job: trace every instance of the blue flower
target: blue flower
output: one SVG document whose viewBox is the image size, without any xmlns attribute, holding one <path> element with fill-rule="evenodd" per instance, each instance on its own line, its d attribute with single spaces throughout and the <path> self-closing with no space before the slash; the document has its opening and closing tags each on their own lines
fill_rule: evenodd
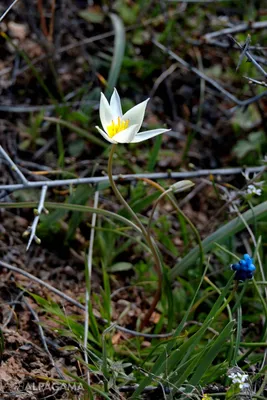
<svg viewBox="0 0 267 400">
<path fill-rule="evenodd" d="M 244 281 L 248 279 L 252 279 L 253 276 L 256 269 L 255 265 L 253 263 L 253 259 L 247 254 L 245 254 L 241 260 L 238 263 L 231 265 L 231 269 L 236 272 L 235 273 L 235 279 L 239 281 Z"/>
</svg>

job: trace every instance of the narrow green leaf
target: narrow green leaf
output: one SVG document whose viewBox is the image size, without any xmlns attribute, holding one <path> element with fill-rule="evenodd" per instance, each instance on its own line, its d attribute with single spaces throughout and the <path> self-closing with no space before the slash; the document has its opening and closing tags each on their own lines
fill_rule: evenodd
<svg viewBox="0 0 267 400">
<path fill-rule="evenodd" d="M 79 127 L 67 121 L 58 118 L 50 117 L 44 117 L 44 121 L 45 120 L 52 123 L 58 124 L 69 129 L 74 132 L 79 136 L 88 140 L 89 141 L 98 145 L 105 148 L 109 145 L 106 143 L 100 139 L 98 134 L 95 135 L 90 133 L 86 130 Z"/>
<path fill-rule="evenodd" d="M 57 139 L 58 157 L 58 162 L 57 160 L 58 168 L 60 169 L 64 169 L 65 162 L 64 155 L 64 145 L 61 130 L 59 123 L 58 125 L 57 123 L 56 128 Z"/>
<path fill-rule="evenodd" d="M 120 72 L 122 63 L 124 56 L 126 39 L 125 38 L 125 30 L 123 22 L 119 16 L 113 13 L 110 13 L 109 16 L 111 19 L 114 28 L 115 36 L 114 48 L 112 61 L 108 77 L 107 88 L 104 94 L 108 97 L 110 97 L 111 93 L 116 85 Z"/>
<path fill-rule="evenodd" d="M 138 398 L 146 386 L 150 384 L 153 376 L 159 376 L 160 374 L 165 372 L 164 367 L 165 369 L 165 364 L 168 354 L 170 354 L 176 342 L 175 340 L 170 340 L 167 345 L 161 353 L 159 357 L 156 362 L 155 362 L 151 371 L 151 375 L 149 375 L 142 380 L 136 390 L 133 394 L 133 398 Z M 175 332 L 174 333 L 174 339 L 178 337 L 181 333 L 184 327 L 184 325 L 190 313 L 192 307 L 196 299 L 203 282 L 207 270 L 206 266 L 201 279 L 200 282 L 191 302 Z"/>
<path fill-rule="evenodd" d="M 148 170 L 149 172 L 153 172 L 156 164 L 159 152 L 161 147 L 162 139 L 162 135 L 160 135 L 156 137 L 155 142 L 150 153 L 148 163 Z"/>
<path fill-rule="evenodd" d="M 123 217 L 118 214 L 105 210 L 99 208 L 95 208 L 87 206 L 84 206 L 76 204 L 58 203 L 51 202 L 47 202 L 43 205 L 48 209 L 59 209 L 64 210 L 84 212 L 91 213 L 95 213 L 99 215 L 103 215 L 109 218 L 113 218 L 118 220 L 126 225 L 131 227 L 140 233 L 140 229 L 131 221 Z M 0 203 L 0 208 L 34 208 L 38 207 L 38 202 L 20 202 L 16 203 Z"/>
<path fill-rule="evenodd" d="M 201 378 L 209 367 L 220 351 L 224 342 L 228 340 L 232 330 L 235 323 L 235 321 L 230 321 L 226 326 L 221 333 L 216 339 L 213 344 L 210 348 L 205 354 L 198 366 L 195 372 L 189 382 L 192 386 L 199 384 Z"/>
</svg>

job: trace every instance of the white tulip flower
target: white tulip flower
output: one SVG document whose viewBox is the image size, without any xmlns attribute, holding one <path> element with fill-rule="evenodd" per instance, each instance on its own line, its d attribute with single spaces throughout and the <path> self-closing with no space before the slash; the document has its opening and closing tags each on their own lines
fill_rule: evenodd
<svg viewBox="0 0 267 400">
<path fill-rule="evenodd" d="M 97 129 L 104 138 L 111 143 L 137 143 L 161 134 L 170 130 L 171 129 L 157 129 L 141 132 L 139 131 L 143 122 L 145 111 L 149 99 L 146 100 L 130 109 L 124 115 L 122 112 L 120 97 L 116 89 L 114 90 L 109 104 L 104 94 L 101 92 L 100 107 L 100 118 L 103 129 L 96 126 Z"/>
</svg>

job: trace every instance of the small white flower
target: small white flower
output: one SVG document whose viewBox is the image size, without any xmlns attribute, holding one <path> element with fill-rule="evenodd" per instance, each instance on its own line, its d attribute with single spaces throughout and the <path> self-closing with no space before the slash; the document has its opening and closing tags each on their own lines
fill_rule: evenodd
<svg viewBox="0 0 267 400">
<path fill-rule="evenodd" d="M 232 381 L 233 384 L 239 384 L 239 388 L 242 390 L 250 387 L 249 383 L 246 382 L 248 379 L 249 378 L 247 374 L 245 374 L 238 372 L 233 372 L 228 375 L 228 376 Z"/>
<path fill-rule="evenodd" d="M 143 122 L 145 111 L 149 99 L 146 100 L 130 109 L 124 115 L 122 112 L 120 97 L 116 89 L 114 90 L 110 100 L 110 105 L 108 102 L 104 94 L 101 92 L 100 107 L 100 118 L 103 129 L 96 126 L 97 129 L 104 138 L 111 143 L 137 143 L 161 134 L 170 130 L 171 129 L 157 129 L 141 132 L 139 131 Z"/>
<path fill-rule="evenodd" d="M 248 184 L 247 193 L 250 194 L 255 194 L 259 196 L 260 196 L 262 192 L 261 189 L 257 189 L 254 185 L 250 184 L 249 186 Z"/>
</svg>

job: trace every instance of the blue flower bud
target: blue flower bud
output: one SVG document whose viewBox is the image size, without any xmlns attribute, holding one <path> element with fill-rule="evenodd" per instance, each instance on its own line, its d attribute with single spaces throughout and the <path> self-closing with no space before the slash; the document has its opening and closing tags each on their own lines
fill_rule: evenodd
<svg viewBox="0 0 267 400">
<path fill-rule="evenodd" d="M 235 279 L 239 281 L 244 281 L 248 279 L 252 279 L 253 276 L 256 269 L 255 265 L 253 263 L 253 258 L 251 258 L 248 254 L 244 254 L 243 259 L 241 259 L 238 263 L 234 264 L 231 265 L 231 269 L 236 272 L 235 273 Z"/>
</svg>

